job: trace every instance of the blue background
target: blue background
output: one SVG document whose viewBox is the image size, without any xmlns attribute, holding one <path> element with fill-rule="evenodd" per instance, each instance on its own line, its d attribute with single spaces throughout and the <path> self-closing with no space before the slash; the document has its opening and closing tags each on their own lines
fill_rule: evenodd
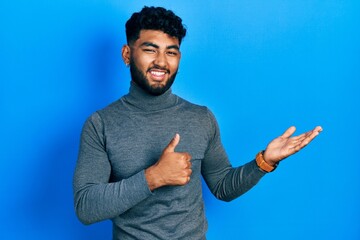
<svg viewBox="0 0 360 240">
<path fill-rule="evenodd" d="M 360 162 L 359 158 L 360 48 L 360 1 L 333 0 L 257 1 L 234 0 L 228 1 L 143 1 L 57 0 L 49 1 L 1 0 L 0 5 L 0 122 L 1 129 L 0 174 L 0 239 L 111 239 L 111 221 L 85 226 L 77 220 L 73 209 L 72 178 L 77 156 L 80 131 L 87 116 L 117 99 L 128 91 L 130 76 L 120 57 L 121 47 L 125 42 L 124 25 L 132 12 L 140 10 L 144 5 L 164 6 L 171 9 L 182 18 L 188 29 L 188 34 L 181 47 L 182 55 L 180 70 L 173 89 L 175 93 L 193 102 L 210 107 L 217 117 L 221 129 L 223 142 L 233 165 L 240 165 L 248 161 L 272 139 L 281 134 L 288 126 L 295 125 L 300 133 L 321 124 L 325 131 L 304 150 L 284 161 L 275 172 L 268 175 L 251 191 L 231 203 L 219 202 L 204 188 L 204 195 L 209 223 L 208 239 L 360 239 Z"/>
</svg>

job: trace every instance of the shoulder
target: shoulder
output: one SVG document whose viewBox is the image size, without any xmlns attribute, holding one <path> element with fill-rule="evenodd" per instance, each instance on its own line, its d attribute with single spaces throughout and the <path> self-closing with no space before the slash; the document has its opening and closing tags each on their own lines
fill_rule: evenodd
<svg viewBox="0 0 360 240">
<path fill-rule="evenodd" d="M 106 122 L 107 122 L 118 115 L 121 110 L 120 111 L 121 105 L 121 97 L 120 99 L 113 102 L 101 109 L 95 111 L 88 116 L 85 122 L 85 127 L 103 128 Z"/>
<path fill-rule="evenodd" d="M 184 111 L 189 115 L 196 117 L 202 124 L 211 126 L 212 127 L 215 125 L 217 125 L 215 116 L 211 110 L 206 106 L 195 104 L 188 101 L 184 99 L 179 97 L 179 101 L 182 109 Z"/>
<path fill-rule="evenodd" d="M 205 115 L 211 112 L 208 108 L 207 106 L 199 105 L 191 102 L 180 97 L 178 97 L 179 101 L 179 105 L 181 105 L 184 110 L 190 111 L 202 115 L 200 114 L 205 114 Z"/>
<path fill-rule="evenodd" d="M 105 118 L 110 116 L 110 117 L 115 114 L 115 115 L 122 111 L 123 106 L 122 103 L 122 98 L 119 99 L 111 103 L 105 107 L 101 109 L 96 111 L 94 114 L 98 114 L 101 118 Z"/>
<path fill-rule="evenodd" d="M 123 97 L 119 98 L 119 99 L 96 111 L 90 116 L 90 119 L 100 122 L 105 125 L 106 125 L 113 122 L 117 119 L 121 119 L 123 116 L 127 114 L 128 110 L 124 104 L 123 99 Z"/>
<path fill-rule="evenodd" d="M 200 105 L 196 104 L 184 99 L 180 97 L 179 96 L 180 101 L 184 104 L 184 108 L 190 110 L 188 111 L 193 111 L 203 115 L 210 118 L 215 118 L 214 114 L 213 113 L 210 108 L 206 107 L 208 106 Z"/>
</svg>

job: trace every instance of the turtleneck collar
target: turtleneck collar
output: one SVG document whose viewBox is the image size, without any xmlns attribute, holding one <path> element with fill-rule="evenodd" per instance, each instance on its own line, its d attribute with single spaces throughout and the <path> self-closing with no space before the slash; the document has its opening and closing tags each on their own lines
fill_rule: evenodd
<svg viewBox="0 0 360 240">
<path fill-rule="evenodd" d="M 124 101 L 133 106 L 139 109 L 146 111 L 155 111 L 164 109 L 169 108 L 177 104 L 178 100 L 178 98 L 176 95 L 172 94 L 171 88 L 161 95 L 157 96 L 154 96 L 148 93 L 141 88 L 135 83 L 131 80 L 130 90 L 129 88 L 129 93 L 123 97 Z"/>
</svg>

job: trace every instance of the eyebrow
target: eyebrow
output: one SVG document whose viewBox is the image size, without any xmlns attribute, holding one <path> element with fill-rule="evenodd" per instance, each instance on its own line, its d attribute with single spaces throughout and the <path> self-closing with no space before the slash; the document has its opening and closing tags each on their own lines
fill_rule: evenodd
<svg viewBox="0 0 360 240">
<path fill-rule="evenodd" d="M 161 48 L 156 44 L 149 42 L 145 42 L 143 43 L 139 46 L 153 47 L 157 49 Z M 174 49 L 179 50 L 179 46 L 177 45 L 169 45 L 171 46 L 167 46 L 166 49 Z"/>
</svg>

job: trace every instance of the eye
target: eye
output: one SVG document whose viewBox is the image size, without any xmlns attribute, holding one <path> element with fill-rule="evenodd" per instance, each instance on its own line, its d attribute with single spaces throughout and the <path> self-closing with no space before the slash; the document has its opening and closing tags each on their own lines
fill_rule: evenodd
<svg viewBox="0 0 360 240">
<path fill-rule="evenodd" d="M 154 49 L 146 48 L 142 50 L 145 52 L 148 53 L 155 53 L 156 51 Z"/>
<path fill-rule="evenodd" d="M 166 53 L 170 56 L 177 56 L 178 54 L 178 52 L 174 51 L 169 51 Z"/>
</svg>

